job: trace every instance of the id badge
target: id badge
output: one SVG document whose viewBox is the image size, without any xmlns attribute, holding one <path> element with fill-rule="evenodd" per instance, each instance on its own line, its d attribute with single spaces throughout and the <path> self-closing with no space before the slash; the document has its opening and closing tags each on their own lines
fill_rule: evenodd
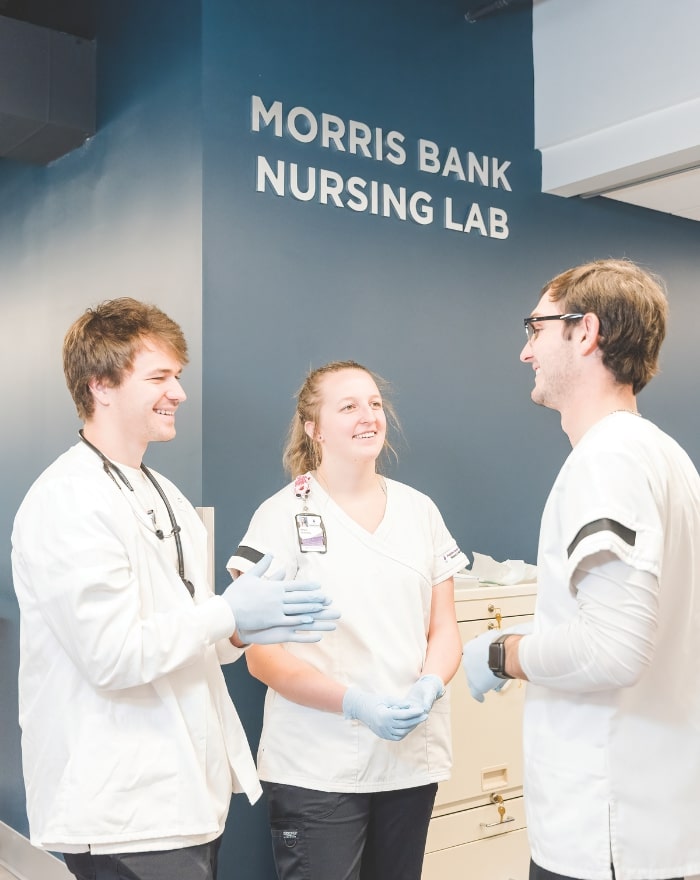
<svg viewBox="0 0 700 880">
<path fill-rule="evenodd" d="M 327 552 L 325 528 L 322 519 L 320 515 L 305 513 L 300 513 L 295 515 L 295 521 L 300 550 L 303 553 L 314 552 L 323 553 Z"/>
</svg>

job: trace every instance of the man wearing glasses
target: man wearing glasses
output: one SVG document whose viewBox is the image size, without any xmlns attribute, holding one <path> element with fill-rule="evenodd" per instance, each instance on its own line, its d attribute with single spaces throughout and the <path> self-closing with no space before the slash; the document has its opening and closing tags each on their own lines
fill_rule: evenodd
<svg viewBox="0 0 700 880">
<path fill-rule="evenodd" d="M 573 448 L 553 486 L 542 517 L 538 555 L 538 593 L 533 633 L 490 631 L 464 645 L 464 666 L 472 694 L 477 700 L 512 677 L 529 681 L 524 718 L 525 796 L 531 853 L 530 880 L 666 880 L 700 874 L 700 836 L 697 829 L 697 809 L 700 804 L 700 658 L 700 478 L 688 456 L 675 441 L 638 413 L 636 396 L 655 374 L 666 325 L 667 302 L 659 281 L 629 261 L 603 260 L 570 269 L 547 284 L 533 313 L 524 321 L 528 339 L 519 359 L 534 368 L 533 402 L 557 410 Z"/>
</svg>

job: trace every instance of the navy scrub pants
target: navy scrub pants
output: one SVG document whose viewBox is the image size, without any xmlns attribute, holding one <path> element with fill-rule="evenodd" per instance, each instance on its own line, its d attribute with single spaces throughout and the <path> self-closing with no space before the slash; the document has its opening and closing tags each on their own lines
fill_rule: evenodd
<svg viewBox="0 0 700 880">
<path fill-rule="evenodd" d="M 120 854 L 96 855 L 89 852 L 73 854 L 65 853 L 64 858 L 70 871 L 79 880 L 216 880 L 218 856 L 221 837 L 206 844 L 171 850 Z"/>
<path fill-rule="evenodd" d="M 529 880 L 577 880 L 577 878 L 566 877 L 546 870 L 540 867 L 531 860 L 530 865 Z M 613 880 L 615 877 L 614 867 L 612 873 Z M 676 880 L 682 880 L 682 878 L 676 878 Z"/>
<path fill-rule="evenodd" d="M 428 827 L 437 790 L 437 783 L 393 791 L 353 794 L 321 791 L 274 783 L 262 782 L 267 797 L 273 850 L 279 880 L 420 880 Z"/>
</svg>

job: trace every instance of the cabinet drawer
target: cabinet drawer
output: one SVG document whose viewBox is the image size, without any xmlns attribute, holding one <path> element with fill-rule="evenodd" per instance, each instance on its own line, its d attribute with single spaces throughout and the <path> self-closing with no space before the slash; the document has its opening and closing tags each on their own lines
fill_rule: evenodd
<svg viewBox="0 0 700 880">
<path fill-rule="evenodd" d="M 526 688 L 526 682 L 511 680 L 500 690 L 487 693 L 483 703 L 479 703 L 470 696 L 464 671 L 460 669 L 450 684 L 453 766 L 450 779 L 439 784 L 434 813 L 454 812 L 461 808 L 468 808 L 487 803 L 491 793 L 514 798 L 523 784 L 522 736 L 521 719 Z M 458 624 L 461 638 L 464 643 L 486 629 L 483 621 L 470 621 Z"/>
<path fill-rule="evenodd" d="M 464 598 L 465 591 L 461 591 L 455 602 L 455 608 L 458 621 L 481 620 L 496 622 L 499 616 L 503 618 L 524 615 L 530 615 L 534 612 L 535 598 L 535 593 L 519 595 L 500 594 L 491 592 L 488 597 L 474 598 Z"/>
<path fill-rule="evenodd" d="M 470 843 L 466 843 L 445 849 L 426 853 L 422 873 L 422 880 L 464 880 L 469 877 L 478 880 L 528 880 L 529 872 L 530 854 L 526 829 L 520 829 Z"/>
<path fill-rule="evenodd" d="M 501 823 L 497 804 L 490 804 L 431 818 L 426 847 L 426 852 L 433 852 L 438 850 L 447 849 L 486 838 L 499 837 L 524 828 L 526 824 L 523 798 L 519 797 L 504 800 L 502 805 L 505 809 L 504 819 Z"/>
</svg>

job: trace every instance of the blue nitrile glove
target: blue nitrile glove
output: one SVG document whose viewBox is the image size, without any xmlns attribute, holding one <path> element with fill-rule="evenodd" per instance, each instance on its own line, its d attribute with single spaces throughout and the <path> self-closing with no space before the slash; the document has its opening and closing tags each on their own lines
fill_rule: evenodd
<svg viewBox="0 0 700 880">
<path fill-rule="evenodd" d="M 475 700 L 483 702 L 485 693 L 491 690 L 500 690 L 505 684 L 508 679 L 502 679 L 494 675 L 488 665 L 489 646 L 497 637 L 507 634 L 529 634 L 532 630 L 532 622 L 512 626 L 506 630 L 497 629 L 486 631 L 463 645 L 462 665 L 466 675 L 470 693 Z"/>
<path fill-rule="evenodd" d="M 325 631 L 331 631 L 336 629 L 334 621 L 340 618 L 341 612 L 328 607 L 321 612 L 313 614 L 313 622 L 307 624 L 285 625 L 256 630 L 241 630 L 240 625 L 237 629 L 239 637 L 243 643 L 265 645 L 289 642 L 301 642 L 308 643 L 320 641 L 322 637 L 321 633 Z"/>
<path fill-rule="evenodd" d="M 352 685 L 345 693 L 343 701 L 343 712 L 345 718 L 358 720 L 364 723 L 378 736 L 384 739 L 395 741 L 401 740 L 419 724 L 427 718 L 427 713 L 417 706 L 410 708 L 407 701 L 363 691 Z"/>
<path fill-rule="evenodd" d="M 340 614 L 327 608 L 331 601 L 321 592 L 319 584 L 283 580 L 283 572 L 274 575 L 269 579 L 261 577 L 269 567 L 273 556 L 267 554 L 251 569 L 240 576 L 229 585 L 222 595 L 232 609 L 239 638 L 244 642 L 269 644 L 286 641 L 309 641 L 308 633 L 335 628 L 327 621 L 338 618 Z"/>
<path fill-rule="evenodd" d="M 443 696 L 445 692 L 445 685 L 439 676 L 435 674 L 427 674 L 419 678 L 412 686 L 406 694 L 405 699 L 412 704 L 416 703 L 421 706 L 426 713 L 429 713 L 435 701 Z"/>
</svg>

